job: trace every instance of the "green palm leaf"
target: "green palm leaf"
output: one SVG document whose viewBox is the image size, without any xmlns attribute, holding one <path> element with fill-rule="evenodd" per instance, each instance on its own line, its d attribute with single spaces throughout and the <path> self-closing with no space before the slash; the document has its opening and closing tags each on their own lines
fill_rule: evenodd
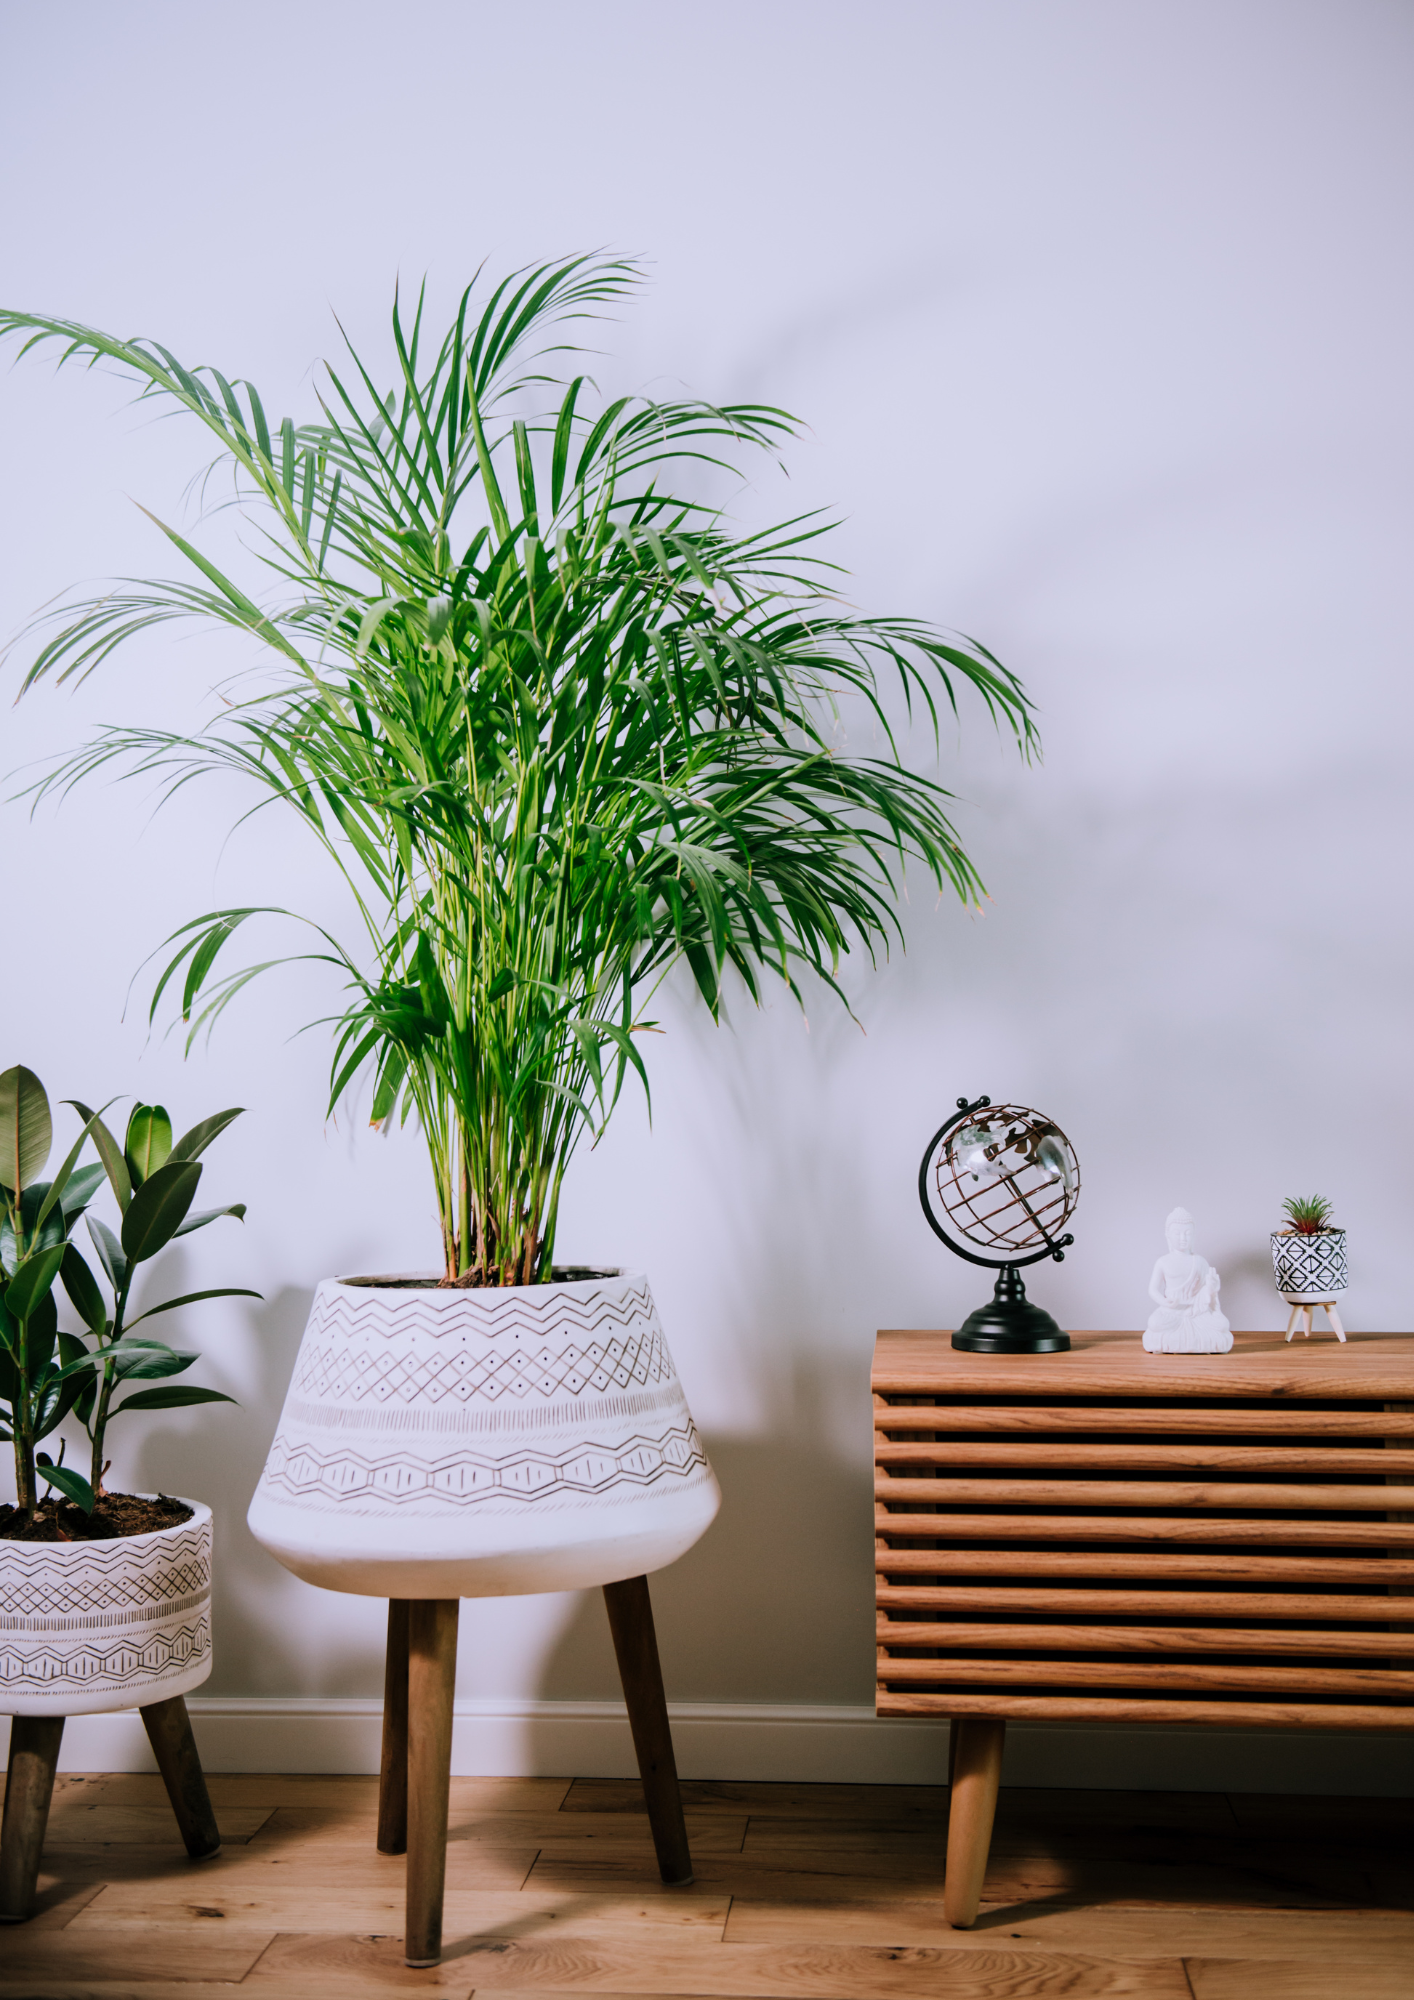
<svg viewBox="0 0 1414 2000">
<path fill-rule="evenodd" d="M 715 471 L 788 442 L 796 422 L 772 406 L 597 398 L 582 369 L 558 376 L 577 322 L 597 319 L 638 283 L 632 264 L 590 255 L 528 268 L 495 285 L 478 309 L 471 286 L 440 341 L 427 335 L 425 298 L 394 308 L 389 372 L 359 358 L 326 376 L 317 423 L 271 422 L 255 388 L 207 368 L 186 368 L 163 347 L 21 313 L 0 313 L 0 333 L 128 372 L 141 395 L 179 405 L 214 437 L 240 506 L 264 534 L 265 596 L 224 573 L 185 536 L 162 530 L 197 573 L 188 583 L 138 582 L 50 613 L 24 680 L 82 678 L 152 623 L 189 617 L 237 628 L 261 647 L 265 676 L 195 739 L 130 725 L 102 732 L 34 787 L 38 798 L 109 766 L 157 775 L 170 791 L 213 770 L 239 773 L 265 802 L 292 808 L 352 890 L 365 932 L 357 951 L 322 932 L 309 956 L 339 968 L 347 998 L 334 1026 L 333 1097 L 369 1074 L 375 1120 L 418 1118 L 430 1148 L 449 1280 L 515 1284 L 549 1277 L 562 1175 L 580 1137 L 603 1129 L 631 1069 L 646 1087 L 644 1008 L 672 965 L 685 960 L 714 1013 L 730 970 L 758 997 L 764 969 L 798 992 L 807 974 L 834 986 L 852 947 L 876 954 L 901 937 L 897 899 L 908 867 L 974 904 L 983 886 L 949 818 L 949 793 L 902 761 L 894 695 L 933 728 L 969 688 L 1029 756 L 1036 739 L 1021 683 L 980 644 L 909 619 L 853 616 L 837 594 L 842 576 L 821 552 L 831 523 L 813 514 L 742 534 L 702 497 Z M 235 930 L 279 911 L 214 911 L 176 932 L 153 1006 L 182 974 L 181 1012 L 195 1034 L 274 959 L 229 973 L 218 959 Z M 865 716 L 875 745 L 868 755 L 848 748 L 851 719 Z"/>
</svg>

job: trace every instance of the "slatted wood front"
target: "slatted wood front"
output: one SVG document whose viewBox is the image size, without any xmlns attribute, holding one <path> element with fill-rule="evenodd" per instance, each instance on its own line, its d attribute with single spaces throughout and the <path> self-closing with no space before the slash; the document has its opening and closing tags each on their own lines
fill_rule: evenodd
<svg viewBox="0 0 1414 2000">
<path fill-rule="evenodd" d="M 1355 1335 L 1345 1349 L 1242 1334 L 1232 1356 L 1148 1357 L 1135 1333 L 1075 1335 L 1069 1355 L 990 1357 L 954 1353 L 947 1334 L 881 1333 L 874 1363 L 879 1714 L 1220 1723 L 1227 1726 L 1414 1728 L 1414 1339 Z"/>
</svg>

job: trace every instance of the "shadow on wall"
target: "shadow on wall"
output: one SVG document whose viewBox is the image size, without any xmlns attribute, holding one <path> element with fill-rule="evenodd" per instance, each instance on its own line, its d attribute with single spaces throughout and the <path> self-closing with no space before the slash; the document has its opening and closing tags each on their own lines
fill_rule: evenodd
<svg viewBox="0 0 1414 2000">
<path fill-rule="evenodd" d="M 874 1679 L 873 1534 L 871 1486 L 868 1472 L 816 1444 L 787 1437 L 777 1440 L 706 1439 L 707 1449 L 723 1489 L 723 1509 L 704 1540 L 673 1566 L 653 1574 L 651 1588 L 665 1685 L 670 1701 L 838 1703 L 872 1701 Z M 537 1695 L 548 1700 L 616 1700 L 621 1692 L 602 1597 L 586 1591 L 546 1662 Z"/>
</svg>

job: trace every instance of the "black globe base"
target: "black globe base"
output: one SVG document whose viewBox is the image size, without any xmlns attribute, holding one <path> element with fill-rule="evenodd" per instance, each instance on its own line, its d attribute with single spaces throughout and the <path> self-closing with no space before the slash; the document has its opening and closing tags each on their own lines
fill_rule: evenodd
<svg viewBox="0 0 1414 2000">
<path fill-rule="evenodd" d="M 999 1271 L 993 1299 L 972 1313 L 952 1336 L 951 1346 L 956 1350 L 990 1354 L 1059 1352 L 1069 1350 L 1072 1342 L 1051 1315 L 1028 1300 L 1017 1267 L 1005 1264 Z"/>
</svg>

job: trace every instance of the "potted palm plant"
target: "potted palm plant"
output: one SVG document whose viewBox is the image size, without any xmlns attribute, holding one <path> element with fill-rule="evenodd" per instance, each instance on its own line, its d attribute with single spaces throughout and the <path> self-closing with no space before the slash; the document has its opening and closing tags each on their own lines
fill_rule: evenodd
<svg viewBox="0 0 1414 2000">
<path fill-rule="evenodd" d="M 0 1075 L 0 1435 L 13 1445 L 17 1502 L 0 1508 L 0 1712 L 13 1714 L 11 1758 L 14 1810 L 8 1800 L 0 1852 L 0 1921 L 31 1915 L 39 1851 L 64 1721 L 68 1715 L 140 1707 L 192 1854 L 204 1855 L 218 1844 L 182 1698 L 211 1672 L 211 1512 L 200 1500 L 107 1490 L 109 1430 L 119 1416 L 232 1399 L 216 1390 L 173 1381 L 198 1359 L 153 1336 L 152 1318 L 218 1296 L 258 1296 L 246 1288 L 220 1287 L 182 1295 L 133 1311 L 133 1289 L 147 1265 L 172 1242 L 225 1215 L 244 1216 L 243 1204 L 194 1213 L 204 1151 L 239 1112 L 217 1113 L 176 1139 L 162 1106 L 136 1105 L 121 1148 L 100 1114 L 76 1105 L 84 1123 L 53 1178 L 43 1178 L 53 1145 L 52 1113 L 43 1084 L 31 1070 L 17 1065 Z M 70 1416 L 83 1425 L 90 1447 L 85 1472 L 40 1448 Z M 89 1210 L 106 1176 L 118 1207 L 116 1232 Z M 56 1283 L 66 1292 L 83 1331 L 60 1331 Z M 82 1216 L 96 1256 L 102 1282 L 72 1239 Z M 77 1164 L 91 1137 L 100 1160 Z"/>
<path fill-rule="evenodd" d="M 204 735 L 128 726 L 105 730 L 42 783 L 40 793 L 111 765 L 168 779 L 233 771 L 291 814 L 352 890 L 363 928 L 356 944 L 319 929 L 309 951 L 344 977 L 329 1101 L 367 1077 L 373 1124 L 415 1119 L 428 1148 L 442 1253 L 434 1273 L 330 1279 L 320 1286 L 251 1526 L 299 1574 L 334 1587 L 423 1600 L 635 1577 L 688 1547 L 719 1501 L 642 1275 L 555 1264 L 560 1189 L 578 1144 L 602 1132 L 630 1073 L 648 1087 L 640 1044 L 658 986 L 683 961 L 715 1016 L 731 976 L 755 999 L 766 976 L 835 982 L 845 952 L 888 948 L 905 864 L 971 903 L 982 886 L 948 816 L 949 794 L 903 761 L 879 671 L 932 720 L 968 686 L 1029 754 L 1034 730 L 1021 684 L 981 646 L 905 618 L 858 616 L 844 604 L 814 515 L 743 533 L 704 497 L 715 471 L 784 443 L 796 424 L 776 407 L 601 397 L 574 362 L 566 324 L 598 315 L 637 281 L 631 264 L 577 257 L 515 273 L 429 338 L 421 297 L 408 322 L 395 301 L 389 364 L 329 367 L 314 420 L 273 422 L 254 387 L 177 361 L 165 347 L 27 313 L 0 313 L 0 333 L 116 368 L 203 426 L 267 538 L 264 598 L 166 526 L 186 577 L 122 587 L 60 608 L 25 680 L 81 678 L 134 633 L 173 617 L 212 621 L 257 642 L 265 678 L 229 699 Z M 177 932 L 152 1005 L 175 991 L 192 1033 L 215 1022 L 255 970 L 224 971 L 231 936 L 291 914 L 272 907 L 209 911 Z"/>
</svg>

